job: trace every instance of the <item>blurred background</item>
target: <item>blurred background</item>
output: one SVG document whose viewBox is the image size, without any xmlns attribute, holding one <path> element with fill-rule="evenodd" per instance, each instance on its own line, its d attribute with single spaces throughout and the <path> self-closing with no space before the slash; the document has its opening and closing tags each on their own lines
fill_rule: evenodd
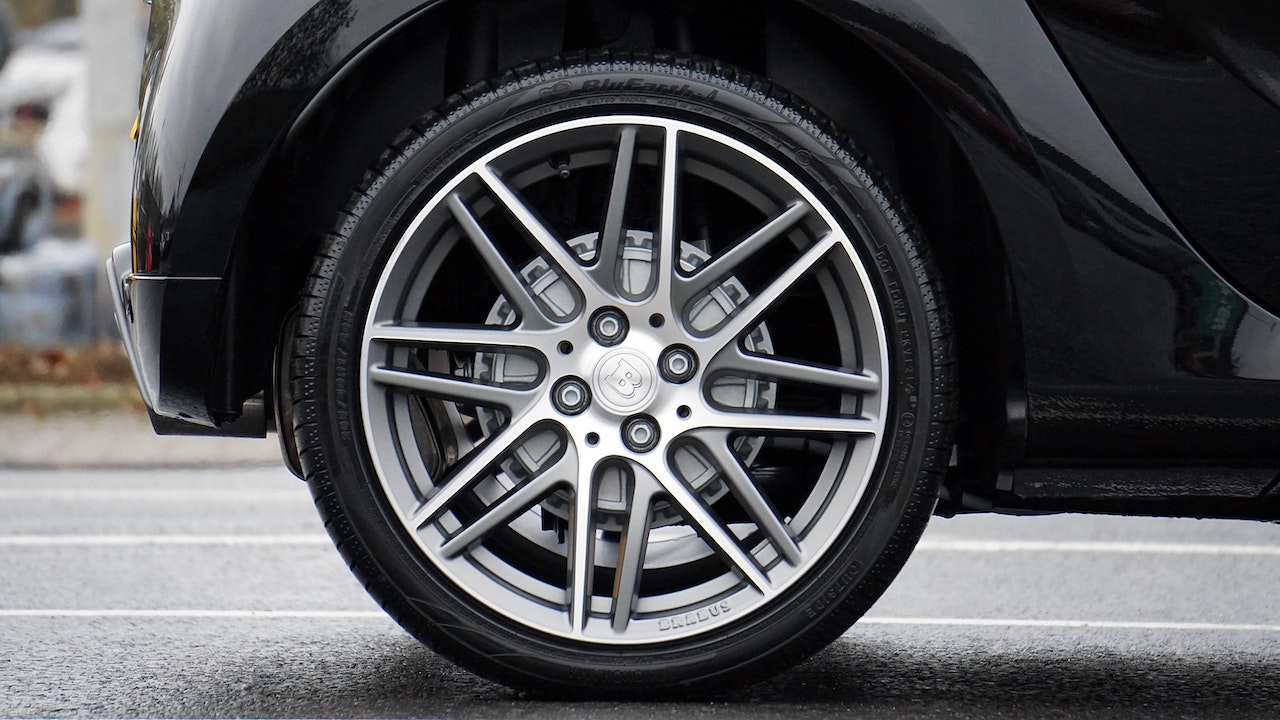
<svg viewBox="0 0 1280 720">
<path fill-rule="evenodd" d="M 275 460 L 274 442 L 176 441 L 154 437 L 116 334 L 103 266 L 111 247 L 128 240 L 133 147 L 130 133 L 138 108 L 139 83 L 148 8 L 141 0 L 0 0 L 0 217 L 0 439 L 0 467 L 109 464 L 119 455 L 120 462 L 205 457 L 228 459 L 228 453 Z"/>
</svg>

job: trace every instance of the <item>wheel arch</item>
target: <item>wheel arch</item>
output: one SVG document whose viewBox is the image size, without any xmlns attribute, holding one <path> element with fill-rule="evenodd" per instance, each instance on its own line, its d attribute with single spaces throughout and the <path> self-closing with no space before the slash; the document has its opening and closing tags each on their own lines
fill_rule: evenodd
<svg viewBox="0 0 1280 720">
<path fill-rule="evenodd" d="M 523 59 L 604 46 L 620 49 L 653 47 L 698 54 L 765 75 L 823 112 L 841 128 L 856 128 L 861 150 L 871 155 L 903 195 L 935 249 L 958 325 L 961 371 L 966 380 L 959 437 L 975 464 L 999 449 L 1004 432 L 1005 370 L 1016 356 L 1016 322 L 995 215 L 975 171 L 939 107 L 871 42 L 819 11 L 797 1 L 730 3 L 722 0 L 646 3 L 628 1 L 552 0 L 468 3 L 446 0 L 393 29 L 348 64 L 312 100 L 271 155 L 252 192 L 237 231 L 227 277 L 227 305 L 222 316 L 220 372 L 212 390 L 214 409 L 228 412 L 257 390 L 270 389 L 275 342 L 333 214 L 384 148 L 382 144 L 450 94 Z M 759 37 L 724 37 L 721 17 L 732 8 L 739 27 L 755 28 Z M 992 347 L 1009 359 L 992 358 Z"/>
</svg>

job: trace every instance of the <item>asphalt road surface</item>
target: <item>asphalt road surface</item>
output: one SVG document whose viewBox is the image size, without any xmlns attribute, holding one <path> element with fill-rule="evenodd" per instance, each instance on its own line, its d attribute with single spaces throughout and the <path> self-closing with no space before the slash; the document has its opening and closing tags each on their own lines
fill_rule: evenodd
<svg viewBox="0 0 1280 720">
<path fill-rule="evenodd" d="M 323 536 L 304 486 L 279 469 L 206 469 L 186 471 L 46 471 L 0 469 L 0 717 L 313 717 L 558 718 L 848 717 L 871 718 L 1280 717 L 1280 524 L 1083 517 L 936 519 L 900 578 L 864 621 L 811 661 L 762 685 L 702 701 L 572 702 L 524 696 L 469 675 L 431 654 L 380 614 Z"/>
</svg>

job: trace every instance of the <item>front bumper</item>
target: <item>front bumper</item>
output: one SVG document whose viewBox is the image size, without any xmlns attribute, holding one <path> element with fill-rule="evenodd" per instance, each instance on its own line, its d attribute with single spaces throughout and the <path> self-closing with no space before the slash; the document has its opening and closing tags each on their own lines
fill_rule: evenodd
<svg viewBox="0 0 1280 720">
<path fill-rule="evenodd" d="M 136 382 L 145 404 L 149 410 L 156 408 L 159 401 L 158 374 L 158 352 L 146 352 L 146 364 L 140 359 L 139 346 L 141 338 L 151 338 L 155 333 L 139 331 L 131 291 L 135 276 L 132 272 L 132 249 L 129 243 L 117 245 L 107 260 L 108 285 L 114 309 L 115 320 Z"/>
<path fill-rule="evenodd" d="M 166 435 L 211 435 L 245 437 L 264 437 L 267 429 L 265 409 L 260 401 L 246 404 L 244 414 L 237 422 L 217 424 L 211 417 L 207 400 L 213 360 L 212 320 L 221 285 L 221 278 L 168 277 L 136 274 L 132 270 L 132 247 L 127 242 L 115 248 L 106 264 L 117 325 L 139 389 L 157 434 Z"/>
</svg>

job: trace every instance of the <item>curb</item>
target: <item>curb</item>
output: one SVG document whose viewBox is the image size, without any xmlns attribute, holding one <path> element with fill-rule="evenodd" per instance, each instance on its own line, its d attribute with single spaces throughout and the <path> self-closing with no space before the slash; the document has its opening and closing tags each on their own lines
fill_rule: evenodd
<svg viewBox="0 0 1280 720">
<path fill-rule="evenodd" d="M 285 474 L 278 443 L 273 435 L 263 439 L 207 437 L 162 437 L 155 434 L 146 415 L 136 410 L 114 410 L 94 413 L 58 413 L 42 416 L 13 413 L 0 415 L 0 468 L 43 469 L 141 469 L 211 467 L 279 467 Z"/>
</svg>

